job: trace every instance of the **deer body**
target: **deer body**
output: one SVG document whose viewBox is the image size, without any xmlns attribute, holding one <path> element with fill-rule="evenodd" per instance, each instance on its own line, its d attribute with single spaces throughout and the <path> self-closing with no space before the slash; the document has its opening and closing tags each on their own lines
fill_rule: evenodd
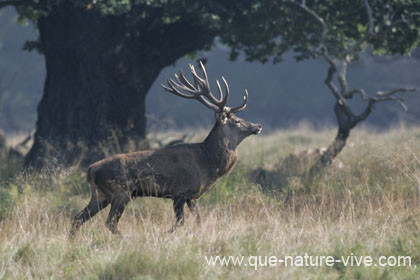
<svg viewBox="0 0 420 280">
<path fill-rule="evenodd" d="M 153 151 L 143 151 L 125 154 L 119 154 L 100 161 L 91 165 L 88 169 L 88 181 L 96 185 L 101 192 L 111 195 L 119 192 L 123 192 L 132 197 L 143 196 L 149 196 L 169 198 L 184 197 L 191 199 L 196 199 L 213 186 L 218 178 L 230 172 L 238 159 L 236 149 L 229 149 L 229 139 L 216 143 L 207 139 L 202 143 L 176 145 Z"/>
<path fill-rule="evenodd" d="M 201 65 L 206 80 L 197 77 L 194 68 L 190 66 L 197 85 L 193 86 L 187 81 L 181 71 L 181 78 L 174 76 L 187 87 L 168 79 L 169 88 L 163 88 L 181 97 L 198 99 L 201 103 L 215 111 L 216 123 L 206 139 L 201 143 L 175 145 L 152 151 L 142 151 L 124 154 L 118 154 L 95 163 L 88 167 L 87 175 L 91 188 L 92 197 L 90 203 L 74 219 L 71 232 L 73 234 L 85 222 L 110 203 L 111 209 L 106 222 L 108 228 L 113 232 L 117 232 L 117 224 L 127 204 L 132 198 L 140 196 L 149 196 L 167 198 L 172 198 L 176 219 L 173 229 L 183 224 L 183 210 L 185 202 L 199 223 L 200 217 L 197 200 L 200 196 L 214 186 L 217 179 L 231 171 L 237 160 L 237 147 L 248 135 L 261 133 L 261 125 L 248 122 L 235 116 L 233 112 L 237 112 L 245 108 L 248 96 L 247 91 L 243 105 L 234 108 L 226 107 L 229 90 L 225 80 L 226 93 L 224 97 L 219 84 L 220 99 L 216 99 L 210 92 L 206 73 L 203 65 Z M 181 94 L 177 88 L 187 91 L 192 95 Z"/>
</svg>

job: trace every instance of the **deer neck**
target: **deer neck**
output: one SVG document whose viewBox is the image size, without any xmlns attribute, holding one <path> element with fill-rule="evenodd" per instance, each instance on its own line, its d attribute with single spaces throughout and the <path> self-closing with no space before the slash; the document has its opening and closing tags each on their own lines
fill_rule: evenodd
<svg viewBox="0 0 420 280">
<path fill-rule="evenodd" d="M 201 145 L 204 152 L 206 162 L 210 164 L 211 169 L 214 170 L 221 176 L 227 173 L 231 170 L 237 159 L 236 154 L 236 144 L 231 142 L 229 138 L 223 134 L 222 128 L 220 125 L 216 124 L 211 131 L 207 137 Z"/>
</svg>

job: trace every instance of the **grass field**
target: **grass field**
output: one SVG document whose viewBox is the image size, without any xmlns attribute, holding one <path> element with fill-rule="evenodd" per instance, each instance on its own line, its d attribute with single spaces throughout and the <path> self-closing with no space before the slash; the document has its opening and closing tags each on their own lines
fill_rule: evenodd
<svg viewBox="0 0 420 280">
<path fill-rule="evenodd" d="M 241 144 L 239 151 L 239 162 L 232 174 L 218 181 L 216 187 L 200 199 L 203 223 L 199 226 L 195 225 L 193 218 L 186 210 L 186 225 L 173 233 L 167 233 L 174 221 L 171 200 L 151 198 L 139 198 L 130 204 L 119 223 L 120 235 L 111 235 L 104 225 L 108 208 L 84 225 L 73 241 L 68 235 L 72 216 L 86 205 L 89 199 L 89 189 L 82 171 L 56 170 L 48 174 L 33 176 L 18 174 L 14 178 L 0 181 L 0 279 L 420 279 L 420 129 L 396 129 L 380 133 L 371 133 L 362 129 L 355 130 L 338 159 L 343 164 L 333 164 L 307 191 L 301 184 L 299 176 L 290 178 L 287 184 L 278 185 L 269 191 L 250 182 L 247 176 L 250 169 L 267 164 L 274 164 L 292 152 L 298 152 L 310 147 L 317 148 L 328 145 L 336 133 L 330 129 L 320 132 L 302 128 L 294 131 L 280 131 L 274 134 L 251 137 Z M 306 253 L 312 256 L 332 256 L 338 259 L 342 256 L 371 256 L 376 265 L 380 256 L 411 256 L 411 266 L 347 266 L 338 262 L 333 266 L 304 267 L 279 265 L 267 267 L 208 265 L 205 257 L 218 256 L 275 256 L 279 258 L 286 256 L 301 256 Z M 3 162 L 2 172 L 7 168 Z"/>
</svg>

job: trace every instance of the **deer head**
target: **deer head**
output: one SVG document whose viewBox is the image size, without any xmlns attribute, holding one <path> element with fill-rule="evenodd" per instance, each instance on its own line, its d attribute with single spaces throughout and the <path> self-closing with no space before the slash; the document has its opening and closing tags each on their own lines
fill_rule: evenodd
<svg viewBox="0 0 420 280">
<path fill-rule="evenodd" d="M 262 125 L 252 123 L 238 117 L 233 114 L 243 110 L 246 108 L 248 100 L 248 93 L 246 89 L 244 99 L 241 105 L 234 107 L 230 107 L 226 106 L 229 96 L 229 87 L 223 75 L 222 78 L 225 90 L 225 94 L 223 93 L 219 80 L 216 81 L 219 93 L 219 98 L 216 98 L 214 94 L 210 91 L 210 86 L 206 70 L 201 61 L 200 62 L 200 66 L 203 73 L 203 77 L 201 77 L 197 74 L 193 65 L 189 65 L 194 80 L 194 84 L 187 80 L 187 79 L 181 70 L 179 75 L 175 74 L 175 80 L 169 79 L 167 80 L 168 86 L 160 85 L 167 91 L 178 96 L 189 99 L 195 99 L 215 112 L 216 125 L 212 131 L 216 131 L 224 139 L 228 139 L 230 144 L 231 148 L 235 148 L 247 137 L 253 134 L 259 134 L 262 130 Z"/>
</svg>

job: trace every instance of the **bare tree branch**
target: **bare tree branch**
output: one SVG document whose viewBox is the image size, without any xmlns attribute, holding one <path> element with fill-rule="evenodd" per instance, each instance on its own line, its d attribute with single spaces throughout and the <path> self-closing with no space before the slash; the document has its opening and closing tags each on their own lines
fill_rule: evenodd
<svg viewBox="0 0 420 280">
<path fill-rule="evenodd" d="M 416 88 L 396 88 L 398 89 L 394 89 L 386 93 L 381 92 L 383 91 L 378 91 L 375 95 L 374 97 L 388 97 L 397 93 L 402 92 L 413 92 L 417 90 Z"/>
<path fill-rule="evenodd" d="M 331 74 L 333 75 L 333 72 L 337 70 L 338 66 L 336 61 L 329 55 L 328 50 L 325 44 L 325 41 L 328 34 L 328 29 L 326 24 L 323 18 L 321 17 L 315 12 L 307 7 L 304 0 L 300 3 L 296 2 L 297 1 L 290 0 L 290 2 L 296 5 L 307 12 L 317 21 L 321 24 L 322 28 L 321 36 L 319 45 L 316 49 L 312 50 L 312 53 L 323 56 L 330 65 L 334 70 Z M 331 81 L 333 76 L 329 78 L 327 77 L 326 82 L 327 84 L 333 92 L 337 99 L 341 99 L 340 98 L 338 91 Z M 329 69 L 328 72 L 330 76 L 331 69 Z"/>
<path fill-rule="evenodd" d="M 315 50 L 316 53 L 320 53 L 325 46 L 325 44 L 324 43 L 328 33 L 328 29 L 326 24 L 323 18 L 322 18 L 316 13 L 312 10 L 307 7 L 304 0 L 302 0 L 302 3 L 299 3 L 295 1 L 291 0 L 290 1 L 290 2 L 305 10 L 307 12 L 316 20 L 321 24 L 322 28 L 322 29 L 319 46 Z"/>
<path fill-rule="evenodd" d="M 367 95 L 363 89 L 361 89 L 357 88 L 359 89 L 354 89 L 347 92 L 343 95 L 345 98 L 350 99 L 352 98 L 354 94 L 359 94 L 363 100 L 367 100 L 368 96 Z"/>
<path fill-rule="evenodd" d="M 349 47 L 342 53 L 342 57 L 344 57 L 348 55 L 354 55 L 358 50 L 360 46 L 372 37 L 376 35 L 374 31 L 374 22 L 372 12 L 372 10 L 369 4 L 368 0 L 364 0 L 364 3 L 367 15 L 368 16 L 369 26 L 364 36 L 357 41 L 356 43 Z"/>
<path fill-rule="evenodd" d="M 405 92 L 413 92 L 418 89 L 412 88 L 398 88 L 385 93 L 380 91 L 372 96 L 367 96 L 364 90 L 360 89 L 352 90 L 353 94 L 356 93 L 360 94 L 363 100 L 368 102 L 368 104 L 364 111 L 360 115 L 356 116 L 355 120 L 356 124 L 364 120 L 368 117 L 371 112 L 373 108 L 375 103 L 385 101 L 393 101 L 398 103 L 402 107 L 404 111 L 407 111 L 408 109 L 404 102 L 402 98 L 395 97 L 394 95 L 398 93 Z"/>
<path fill-rule="evenodd" d="M 365 120 L 370 114 L 372 111 L 375 102 L 372 100 L 368 102 L 368 104 L 363 112 L 355 117 L 353 121 L 354 122 L 354 126 L 358 123 Z"/>
<path fill-rule="evenodd" d="M 403 23 L 409 25 L 414 23 L 410 21 L 414 16 L 420 16 L 420 12 L 412 12 L 414 13 L 410 13 L 409 16 L 411 18 L 407 19 L 404 15 L 405 14 L 402 14 L 400 19 L 395 21 L 394 22 L 394 26 L 398 24 L 399 23 Z"/>
<path fill-rule="evenodd" d="M 333 94 L 336 98 L 338 100 L 342 99 L 342 97 L 339 90 L 335 84 L 332 81 L 333 76 L 336 71 L 334 66 L 331 65 L 328 69 L 327 77 L 324 82 L 329 88 L 332 92 Z"/>
<path fill-rule="evenodd" d="M 290 1 L 294 4 L 308 12 L 308 13 L 322 25 L 322 31 L 319 45 L 313 52 L 319 55 L 323 56 L 330 65 L 330 69 L 328 71 L 328 75 L 325 81 L 327 85 L 331 90 L 337 99 L 342 99 L 341 95 L 348 91 L 347 90 L 347 82 L 346 78 L 347 70 L 347 54 L 343 53 L 340 59 L 336 59 L 331 57 L 328 52 L 328 49 L 325 44 L 325 41 L 328 34 L 328 28 L 323 18 L 319 16 L 316 12 L 310 9 L 306 6 L 304 0 L 301 4 L 294 1 Z M 341 89 L 341 94 L 337 88 L 332 82 L 332 75 L 336 72 L 338 77 L 338 81 L 340 85 Z M 372 28 L 369 28 L 369 31 L 373 30 L 373 19 L 370 7 L 367 0 L 365 2 L 370 20 L 368 21 L 372 22 Z M 356 51 L 358 47 L 355 46 Z"/>
<path fill-rule="evenodd" d="M 348 65 L 347 58 L 344 57 L 344 58 L 339 59 L 337 63 L 336 64 L 336 68 L 337 78 L 341 88 L 341 94 L 344 95 L 347 91 L 347 78 L 346 80 L 347 72 L 347 67 Z"/>
<path fill-rule="evenodd" d="M 401 92 L 414 92 L 418 90 L 415 88 L 398 88 L 385 93 L 380 91 L 379 91 L 374 95 L 369 99 L 371 99 L 375 102 L 386 101 L 394 101 L 398 103 L 406 112 L 408 107 L 404 104 L 403 99 L 395 97 L 394 95 Z"/>
</svg>

